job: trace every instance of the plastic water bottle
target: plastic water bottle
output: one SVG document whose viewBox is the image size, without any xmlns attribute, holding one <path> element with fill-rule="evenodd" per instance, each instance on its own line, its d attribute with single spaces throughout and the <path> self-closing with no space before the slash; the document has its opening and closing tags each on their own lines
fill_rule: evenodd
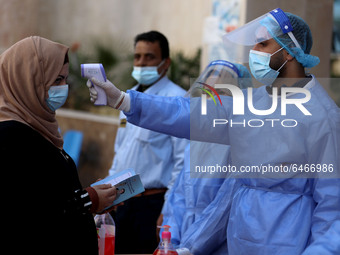
<svg viewBox="0 0 340 255">
<path fill-rule="evenodd" d="M 115 243 L 115 224 L 113 219 L 109 213 L 105 213 L 107 214 L 96 215 L 94 219 L 96 224 L 98 241 L 98 247 L 99 255 L 114 255 Z"/>
</svg>

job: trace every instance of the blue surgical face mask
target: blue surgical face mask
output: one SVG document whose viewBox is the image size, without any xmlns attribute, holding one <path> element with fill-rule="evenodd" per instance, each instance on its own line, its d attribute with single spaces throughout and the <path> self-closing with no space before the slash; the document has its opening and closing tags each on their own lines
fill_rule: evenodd
<svg viewBox="0 0 340 255">
<path fill-rule="evenodd" d="M 157 81 L 160 78 L 164 71 L 160 74 L 158 73 L 158 69 L 165 61 L 164 59 L 158 66 L 154 66 L 140 67 L 134 66 L 133 68 L 132 77 L 139 83 L 143 85 L 150 85 Z"/>
<path fill-rule="evenodd" d="M 69 87 L 67 84 L 65 85 L 51 86 L 48 92 L 49 97 L 46 100 L 46 102 L 49 108 L 53 111 L 55 111 L 62 106 L 65 102 L 68 96 L 68 93 Z"/>
<path fill-rule="evenodd" d="M 257 80 L 262 83 L 268 86 L 272 84 L 279 74 L 279 72 L 284 65 L 285 65 L 288 60 L 286 60 L 278 70 L 273 70 L 270 66 L 270 62 L 271 56 L 272 56 L 284 48 L 281 48 L 272 54 L 258 51 L 254 50 L 250 50 L 249 57 L 249 65 L 251 72 L 256 79 Z"/>
</svg>

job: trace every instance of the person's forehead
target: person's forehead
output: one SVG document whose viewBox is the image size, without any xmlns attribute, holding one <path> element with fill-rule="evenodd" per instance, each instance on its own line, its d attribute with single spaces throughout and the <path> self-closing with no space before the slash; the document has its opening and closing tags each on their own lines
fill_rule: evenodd
<svg viewBox="0 0 340 255">
<path fill-rule="evenodd" d="M 138 41 L 136 44 L 135 49 L 135 53 L 146 53 L 161 54 L 161 51 L 160 46 L 158 41 L 153 42 L 145 41 Z"/>
<path fill-rule="evenodd" d="M 266 47 L 270 47 L 275 48 L 281 47 L 276 41 L 276 40 L 272 38 L 273 39 L 266 40 L 261 42 L 264 43 L 265 43 Z"/>
<path fill-rule="evenodd" d="M 268 30 L 263 26 L 261 26 L 257 28 L 255 32 L 255 42 L 259 43 L 260 42 L 266 41 L 270 39 L 272 39 L 272 37 Z"/>
<path fill-rule="evenodd" d="M 268 44 L 278 44 L 269 32 L 265 26 L 260 26 L 255 32 L 255 41 L 256 43 L 265 42 Z"/>
<path fill-rule="evenodd" d="M 62 68 L 59 74 L 61 75 L 65 75 L 64 76 L 68 74 L 69 72 L 69 63 L 65 63 Z"/>
</svg>

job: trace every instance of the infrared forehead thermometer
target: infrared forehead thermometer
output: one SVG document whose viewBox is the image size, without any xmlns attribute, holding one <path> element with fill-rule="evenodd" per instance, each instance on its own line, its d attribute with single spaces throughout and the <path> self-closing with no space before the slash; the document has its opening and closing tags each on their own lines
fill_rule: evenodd
<svg viewBox="0 0 340 255">
<path fill-rule="evenodd" d="M 93 77 L 100 81 L 106 82 L 106 76 L 105 71 L 102 64 L 98 63 L 91 63 L 87 64 L 81 64 L 81 76 L 86 78 L 89 79 Z M 98 94 L 97 95 L 97 100 L 93 103 L 96 105 L 107 105 L 107 99 L 105 91 L 101 88 L 97 86 L 93 83 L 91 82 Z"/>
</svg>

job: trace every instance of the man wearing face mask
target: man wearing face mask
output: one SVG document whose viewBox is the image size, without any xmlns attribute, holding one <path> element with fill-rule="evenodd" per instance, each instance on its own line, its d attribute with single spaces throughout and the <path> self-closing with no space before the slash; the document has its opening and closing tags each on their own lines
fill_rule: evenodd
<svg viewBox="0 0 340 255">
<path fill-rule="evenodd" d="M 124 205 L 119 206 L 114 214 L 115 220 L 117 226 L 116 241 L 116 253 L 153 253 L 158 244 L 156 236 L 156 223 L 162 208 L 166 191 L 172 186 L 178 174 L 183 166 L 183 156 L 187 141 L 141 128 L 126 122 L 126 117 L 122 112 L 120 118 L 121 124 L 116 137 L 115 148 L 115 155 L 112 166 L 108 173 L 111 175 L 128 168 L 133 168 L 140 176 L 146 191 L 140 196 L 136 197 L 124 202 Z M 148 94 L 166 96 L 181 96 L 185 94 L 184 90 L 169 80 L 166 74 L 170 66 L 169 50 L 168 41 L 164 35 L 156 31 L 152 31 L 136 35 L 134 46 L 134 64 L 132 76 L 139 83 L 131 89 Z M 131 245 L 131 233 L 138 237 L 133 241 L 135 245 Z"/>
</svg>

